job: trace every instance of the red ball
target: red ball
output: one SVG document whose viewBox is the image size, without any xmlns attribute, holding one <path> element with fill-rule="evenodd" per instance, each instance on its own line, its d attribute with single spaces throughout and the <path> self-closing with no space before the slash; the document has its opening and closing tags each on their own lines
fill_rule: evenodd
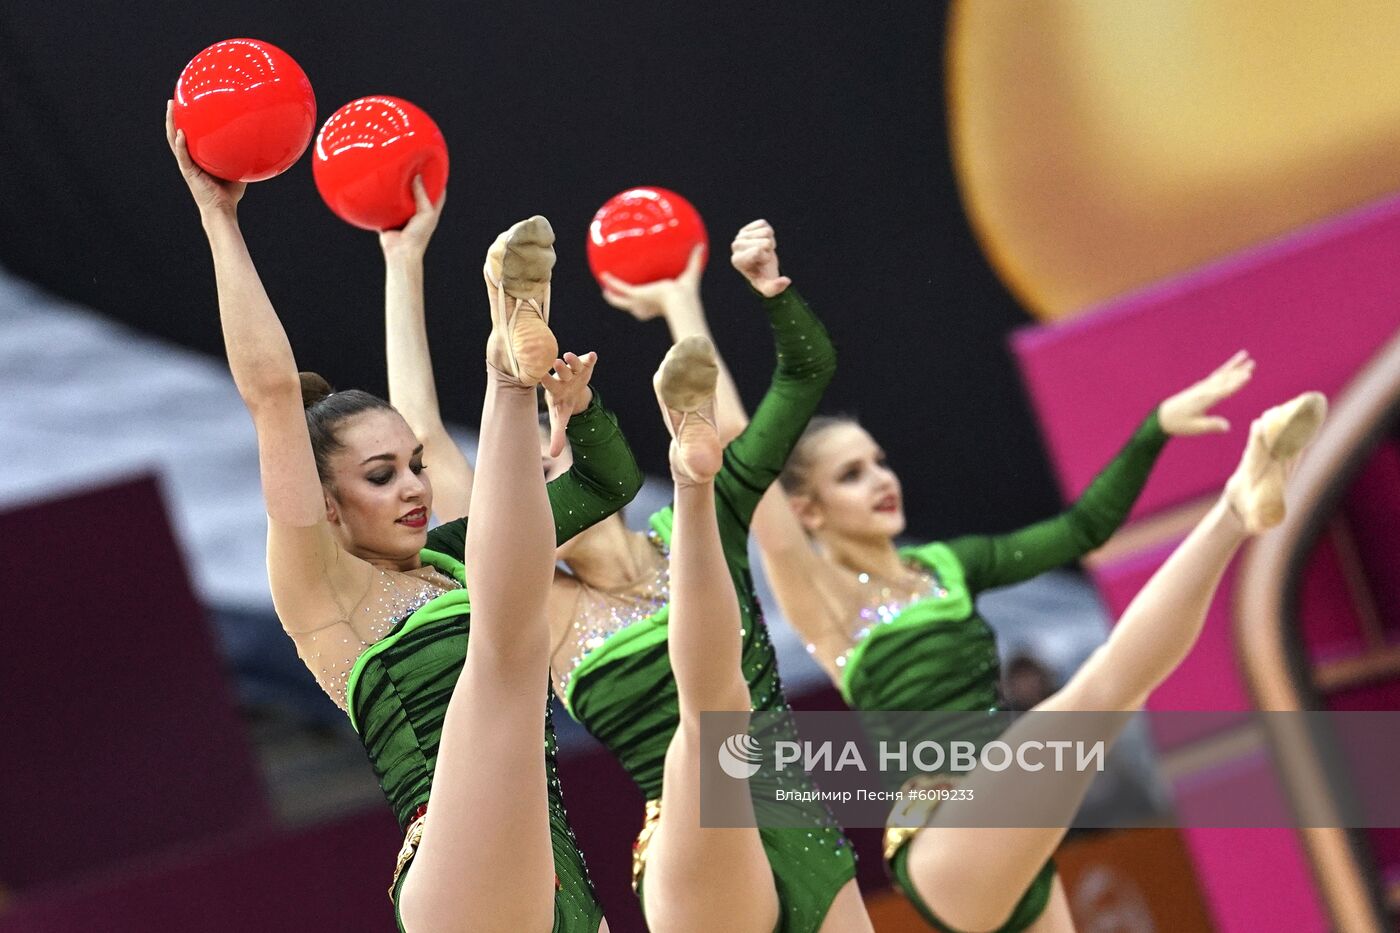
<svg viewBox="0 0 1400 933">
<path fill-rule="evenodd" d="M 318 191 L 334 214 L 356 227 L 380 231 L 402 227 L 416 211 L 411 180 L 421 173 L 427 195 L 435 204 L 441 196 L 448 178 L 449 160 L 445 139 L 435 122 L 422 110 L 408 101 L 388 96 L 374 96 L 357 99 L 338 109 L 323 125 L 317 138 L 313 159 L 313 172 Z"/>
<path fill-rule="evenodd" d="M 598 210 L 590 224 L 587 251 L 590 269 L 600 282 L 602 273 L 607 272 L 630 284 L 634 285 L 675 278 L 684 271 L 692 251 L 699 244 L 708 249 L 708 238 L 701 216 L 688 201 L 674 192 L 657 187 L 639 187 L 622 192 L 609 200 Z"/>
<path fill-rule="evenodd" d="M 194 57 L 181 72 L 174 91 L 173 126 L 185 133 L 186 144 L 193 161 L 210 174 L 231 181 L 254 182 L 274 177 L 293 165 L 308 146 L 315 125 L 316 105 L 313 90 L 305 73 L 288 54 L 270 43 L 253 39 L 229 39 L 213 44 Z"/>
</svg>

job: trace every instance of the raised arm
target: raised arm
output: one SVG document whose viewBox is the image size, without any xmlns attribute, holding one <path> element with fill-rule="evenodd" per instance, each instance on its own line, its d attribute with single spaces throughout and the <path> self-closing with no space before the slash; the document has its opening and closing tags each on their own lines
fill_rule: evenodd
<svg viewBox="0 0 1400 933">
<path fill-rule="evenodd" d="M 773 378 L 746 429 L 725 449 L 725 468 L 715 480 L 722 507 L 721 514 L 733 520 L 722 524 L 720 529 L 745 544 L 751 523 L 767 525 L 766 516 L 756 513 L 761 501 L 774 503 L 773 508 L 787 509 L 787 504 L 775 482 L 820 403 L 825 390 L 835 372 L 836 354 L 825 329 L 793 287 L 764 301 L 774 333 L 777 359 Z"/>
<path fill-rule="evenodd" d="M 1242 350 L 1210 375 L 1164 401 L 1138 428 L 1115 458 L 1097 475 L 1080 497 L 1062 514 L 1009 534 L 963 536 L 947 543 L 963 565 L 969 588 L 974 592 L 1017 583 L 1080 558 L 1104 544 L 1123 523 L 1141 491 L 1169 436 L 1189 436 L 1227 431 L 1230 426 L 1225 419 L 1205 414 L 1210 407 L 1242 388 L 1253 374 L 1254 361 Z"/>
<path fill-rule="evenodd" d="M 762 551 L 769 578 L 776 591 L 791 590 L 796 599 L 799 593 L 810 596 L 812 588 L 803 582 L 810 581 L 820 568 L 820 560 L 814 552 L 781 487 L 774 483 L 766 490 L 752 517 L 753 533 Z M 791 279 L 781 274 L 778 262 L 776 236 L 771 225 L 761 218 L 742 227 L 731 245 L 731 265 L 745 277 L 752 290 L 766 299 L 778 299 L 791 286 Z M 787 343 L 788 352 L 801 352 L 806 336 L 802 330 L 779 326 L 775 320 L 780 367 Z M 834 371 L 834 350 L 826 382 Z M 831 346 L 823 331 L 822 338 L 827 348 Z M 814 408 L 803 422 L 803 429 L 814 412 Z"/>
<path fill-rule="evenodd" d="M 326 517 L 326 505 L 307 430 L 296 363 L 283 328 L 262 285 L 238 226 L 237 206 L 247 186 L 218 180 L 201 170 L 189 156 L 183 132 L 175 132 L 168 103 L 166 123 L 167 140 L 199 210 L 213 259 L 221 324 L 229 366 L 237 388 L 252 417 L 258 441 L 261 481 L 269 520 L 269 578 L 278 615 L 289 630 L 331 622 L 362 575 L 367 578 L 367 565 L 343 553 L 333 538 Z"/>
<path fill-rule="evenodd" d="M 434 491 L 434 507 L 440 519 L 450 520 L 468 515 L 473 471 L 470 463 L 450 436 L 441 419 L 425 323 L 424 288 L 424 255 L 439 219 L 446 196 L 446 191 L 434 206 L 425 191 L 420 176 L 412 181 L 416 212 L 402 230 L 381 232 L 379 238 L 385 262 L 385 333 L 389 399 L 424 446 L 424 464 L 429 467 Z"/>
<path fill-rule="evenodd" d="M 561 544 L 630 503 L 642 486 L 643 476 L 613 413 L 604 407 L 600 396 L 589 384 L 597 357 L 592 352 L 580 357 L 570 353 L 556 362 L 555 372 L 545 380 L 551 402 L 567 420 L 565 429 L 573 456 L 573 466 L 546 485 L 556 527 L 556 541 Z M 461 559 L 465 538 L 466 518 L 444 524 L 429 532 L 428 547 Z"/>
<path fill-rule="evenodd" d="M 627 312 L 642 322 L 660 316 L 667 324 L 673 344 L 689 336 L 703 336 L 714 342 L 701 300 L 699 287 L 706 257 L 706 248 L 698 245 L 690 255 L 686 268 L 679 277 L 640 285 L 633 285 L 607 273 L 603 273 L 604 299 L 614 307 Z M 716 397 L 718 427 L 721 441 L 726 444 L 741 432 L 749 420 L 732 377 L 721 356 Z"/>
<path fill-rule="evenodd" d="M 780 484 L 770 484 L 752 515 L 752 533 L 759 547 L 765 573 L 784 616 L 807 644 L 815 646 L 815 657 L 822 659 L 839 656 L 845 647 L 840 615 L 842 603 L 826 562 L 816 552 Z M 752 222 L 740 230 L 731 247 L 731 264 L 744 276 L 753 290 L 771 303 L 779 300 L 788 290 L 792 280 L 780 273 L 775 232 L 764 220 Z M 775 319 L 773 328 L 778 339 L 780 369 L 784 354 L 802 354 L 810 338 L 805 328 Z M 823 389 L 834 371 L 834 351 L 824 369 Z M 794 322 L 801 322 L 806 305 L 792 310 Z M 815 409 L 815 402 L 801 422 L 803 431 Z M 830 344 L 823 331 L 818 345 L 829 348 Z M 802 303 L 794 292 L 791 300 Z"/>
<path fill-rule="evenodd" d="M 557 540 L 560 544 L 625 506 L 641 488 L 643 477 L 628 443 L 618 427 L 616 416 L 602 405 L 601 397 L 590 385 L 598 354 L 590 352 L 580 357 L 570 352 L 555 361 L 554 369 L 543 382 L 552 423 L 564 425 L 573 463 L 567 471 L 547 484 L 547 491 L 555 519 Z"/>
<path fill-rule="evenodd" d="M 775 232 L 768 222 L 760 219 L 743 226 L 731 244 L 731 263 L 764 301 L 775 335 L 777 362 L 773 383 L 760 406 L 758 420 L 769 425 L 776 420 L 782 430 L 760 429 L 751 435 L 748 415 L 721 355 L 717 393 L 719 430 L 726 444 L 745 434 L 734 457 L 727 448 L 725 467 L 716 479 L 722 535 L 731 558 L 747 565 L 747 537 L 750 526 L 760 547 L 768 579 L 783 611 L 805 640 L 821 648 L 824 638 L 839 638 L 839 626 L 827 623 L 839 613 L 839 596 L 827 586 L 829 569 L 813 548 L 775 479 L 814 411 L 835 367 L 835 352 L 824 329 L 794 290 L 788 295 L 791 279 L 780 272 Z M 641 320 L 664 317 L 674 342 L 695 334 L 713 339 L 697 290 L 704 252 L 697 247 L 682 277 L 635 287 L 613 277 L 605 277 L 605 300 Z M 832 657 L 845 648 L 832 645 Z"/>
<path fill-rule="evenodd" d="M 755 508 L 776 479 L 835 371 L 835 353 L 825 329 L 791 285 L 791 280 L 779 272 L 775 232 L 765 220 L 756 220 L 741 229 L 732 246 L 732 262 L 763 300 L 774 334 L 777 356 L 774 377 L 751 422 L 747 419 L 735 385 L 721 358 L 717 396 L 721 438 L 726 440 L 725 467 L 716 478 L 721 533 L 727 550 L 735 560 L 745 548 Z M 605 300 L 641 320 L 664 315 L 674 341 L 696 334 L 711 337 L 697 290 L 703 252 L 697 249 L 682 277 L 637 287 L 605 275 Z"/>
</svg>

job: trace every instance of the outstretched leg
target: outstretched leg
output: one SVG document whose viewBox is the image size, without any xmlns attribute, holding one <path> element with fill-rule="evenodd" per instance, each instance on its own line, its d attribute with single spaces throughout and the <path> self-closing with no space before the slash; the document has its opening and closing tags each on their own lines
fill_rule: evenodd
<svg viewBox="0 0 1400 933">
<path fill-rule="evenodd" d="M 1124 716 L 1075 717 L 1073 728 L 1096 733 L 1072 738 L 1111 742 L 1147 697 L 1185 658 L 1199 635 L 1216 588 L 1234 553 L 1248 536 L 1278 524 L 1284 517 L 1283 491 L 1286 468 L 1315 432 L 1327 410 L 1324 397 L 1310 392 L 1266 412 L 1254 422 L 1242 461 L 1215 505 L 1136 596 L 1104 644 L 1097 649 L 1067 685 L 1009 728 L 1000 739 L 1014 748 L 1026 741 L 1065 738 L 1066 718 L 1043 715 L 1055 712 L 1119 712 Z M 909 870 L 919 895 L 947 925 L 973 933 L 997 929 L 1005 922 L 1036 875 L 1057 848 L 1092 779 L 1093 771 L 1039 771 L 1033 791 L 1041 807 L 1043 828 L 991 828 L 1008 801 L 1022 799 L 1028 790 L 1025 776 L 1012 769 L 999 772 L 979 768 L 968 775 L 962 786 L 973 790 L 974 800 L 945 803 L 910 843 Z M 940 825 L 940 818 L 949 823 L 955 818 L 962 826 Z"/>
<path fill-rule="evenodd" d="M 703 828 L 700 824 L 700 712 L 705 711 L 749 712 L 751 699 L 741 669 L 741 623 L 737 597 L 719 535 L 713 480 L 721 465 L 722 450 L 714 420 L 714 389 L 718 370 L 712 344 L 703 337 L 690 337 L 676 344 L 667 355 L 654 381 L 673 439 L 669 455 L 675 484 L 674 524 L 670 556 L 669 653 L 678 691 L 680 720 L 665 757 L 661 814 L 648 846 L 645 876 L 645 906 L 649 928 L 662 932 L 715 930 L 718 916 L 724 929 L 769 933 L 777 923 L 778 907 L 771 869 L 756 828 Z"/>
<path fill-rule="evenodd" d="M 472 611 L 470 647 L 446 712 L 423 836 L 402 891 L 400 913 L 408 931 L 547 931 L 553 926 L 554 878 L 544 752 L 544 704 L 548 675 L 548 634 L 545 610 L 554 564 L 554 525 L 540 473 L 535 388 L 557 355 L 557 345 L 547 325 L 548 285 L 553 262 L 553 234 L 543 217 L 516 224 L 491 247 L 485 268 L 494 326 L 488 347 L 488 372 L 465 558 Z"/>
</svg>

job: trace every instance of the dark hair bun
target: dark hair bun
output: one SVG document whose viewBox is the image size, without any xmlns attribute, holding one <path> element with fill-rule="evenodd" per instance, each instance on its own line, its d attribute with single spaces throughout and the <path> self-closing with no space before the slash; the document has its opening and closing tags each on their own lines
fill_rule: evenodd
<svg viewBox="0 0 1400 933">
<path fill-rule="evenodd" d="M 330 384 L 318 374 L 310 372 L 300 372 L 299 376 L 304 409 L 309 409 L 332 394 L 333 390 Z"/>
</svg>

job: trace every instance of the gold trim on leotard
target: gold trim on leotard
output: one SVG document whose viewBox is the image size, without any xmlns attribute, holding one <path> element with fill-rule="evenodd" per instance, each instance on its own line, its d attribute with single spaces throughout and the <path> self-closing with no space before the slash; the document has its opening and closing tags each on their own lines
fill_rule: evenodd
<svg viewBox="0 0 1400 933">
<path fill-rule="evenodd" d="M 413 858 L 420 843 L 426 819 L 426 807 L 421 807 L 418 815 L 409 825 L 406 832 L 404 842 L 398 853 L 391 883 L 388 889 L 390 900 L 394 903 L 394 893 L 403 872 L 409 861 Z"/>
<path fill-rule="evenodd" d="M 925 795 L 919 799 L 902 799 L 890 810 L 884 834 L 883 855 L 887 863 L 928 824 L 942 800 L 940 795 L 928 792 L 954 789 L 958 785 L 948 774 L 917 774 L 908 779 L 900 788 L 901 797 L 908 797 L 911 791 L 921 791 Z"/>
<path fill-rule="evenodd" d="M 427 805 L 421 805 L 418 810 L 416 817 L 408 826 L 403 844 L 398 853 L 391 883 L 388 890 L 391 903 L 395 903 L 394 892 L 406 867 L 415 855 L 421 841 L 426 821 Z M 557 873 L 554 877 L 556 891 L 562 890 L 562 883 Z"/>
<path fill-rule="evenodd" d="M 661 801 L 659 797 L 646 801 L 644 823 L 633 845 L 632 870 L 632 886 L 634 893 L 639 894 L 650 842 L 658 825 L 661 811 Z"/>
</svg>

